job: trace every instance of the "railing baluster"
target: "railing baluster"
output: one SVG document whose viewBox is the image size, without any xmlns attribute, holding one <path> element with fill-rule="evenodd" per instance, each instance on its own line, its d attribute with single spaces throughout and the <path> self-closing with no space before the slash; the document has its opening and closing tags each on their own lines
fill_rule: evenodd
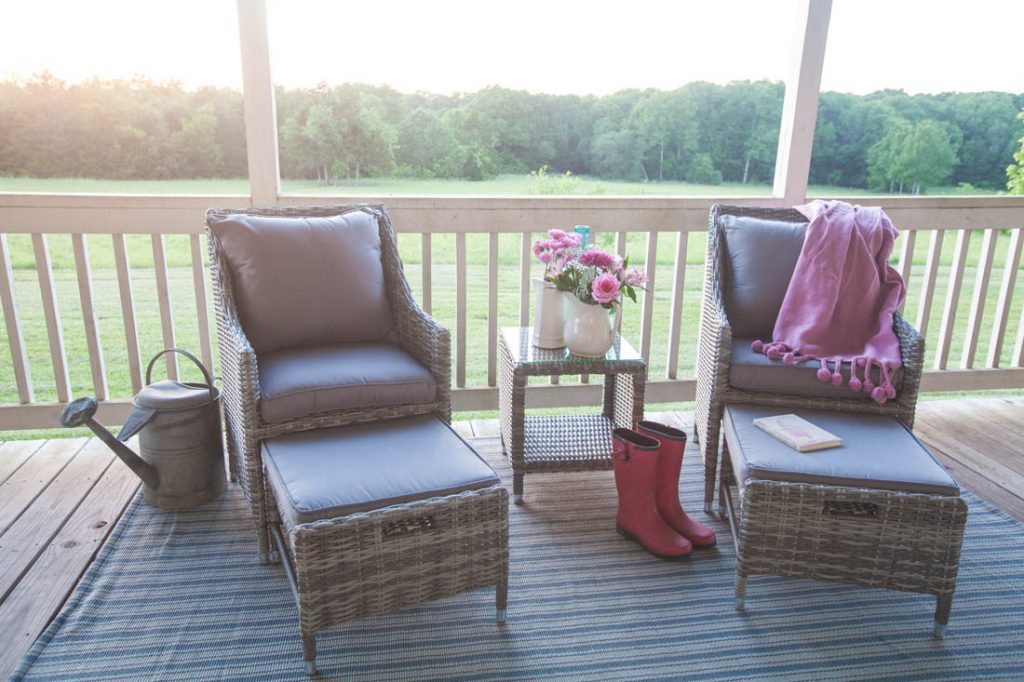
<svg viewBox="0 0 1024 682">
<path fill-rule="evenodd" d="M 194 290 L 198 320 L 198 330 L 200 347 L 203 361 L 207 368 L 213 370 L 213 361 L 212 346 L 205 286 L 205 274 L 201 238 L 198 233 L 190 234 L 190 242 Z"/>
<path fill-rule="evenodd" d="M 24 404 L 34 402 L 35 397 L 15 295 L 13 272 L 10 259 L 6 234 L 0 234 L 0 259 L 3 269 L 0 278 L 0 301 L 3 309 L 11 358 L 20 402 Z"/>
<path fill-rule="evenodd" d="M 624 231 L 619 231 L 616 236 L 616 253 L 622 258 L 626 258 L 627 248 L 627 243 L 628 233 Z M 616 330 L 621 331 L 623 319 L 623 311 L 620 310 L 616 323 Z"/>
<path fill-rule="evenodd" d="M 640 338 L 640 352 L 645 361 L 650 362 L 650 353 L 654 296 L 657 247 L 658 235 L 656 231 L 648 231 L 645 266 L 649 280 L 642 298 L 643 302 Z"/>
<path fill-rule="evenodd" d="M 138 335 L 134 307 L 134 296 L 124 234 L 112 234 L 112 240 L 115 259 L 126 342 L 127 356 L 132 385 L 132 392 L 136 393 L 141 390 L 142 383 Z"/>
<path fill-rule="evenodd" d="M 70 399 L 70 384 L 59 312 L 59 307 L 56 295 L 51 262 L 46 235 L 37 233 L 32 235 L 35 260 L 45 320 L 58 400 L 63 403 Z"/>
<path fill-rule="evenodd" d="M 1016 367 L 1024 367 L 1024 307 L 1022 307 L 1016 340 L 1013 353 L 1013 362 Z"/>
<path fill-rule="evenodd" d="M 950 277 L 937 348 L 936 361 L 936 369 L 945 370 L 947 366 L 959 299 L 971 235 L 971 230 L 963 229 L 958 231 L 953 264 Z"/>
<path fill-rule="evenodd" d="M 90 365 L 95 396 L 99 400 L 106 400 L 108 396 L 104 359 L 93 300 L 93 292 L 87 242 L 85 234 L 72 234 L 72 241 L 77 273 L 78 285 Z"/>
<path fill-rule="evenodd" d="M 901 247 L 901 254 L 899 264 L 900 273 L 903 280 L 909 288 L 916 237 L 916 231 L 908 230 L 902 233 L 903 241 Z M 898 308 L 902 314 L 906 301 L 905 298 Z"/>
<path fill-rule="evenodd" d="M 1013 230 L 1011 234 L 1006 263 L 998 298 L 986 365 L 991 368 L 998 368 L 1008 324 L 1010 309 L 1024 242 L 1024 229 L 1019 228 Z"/>
<path fill-rule="evenodd" d="M 677 236 L 677 241 L 675 259 L 675 268 L 669 328 L 669 335 L 666 376 L 670 379 L 677 379 L 679 352 L 680 334 L 684 294 L 688 238 L 688 232 L 680 231 Z"/>
<path fill-rule="evenodd" d="M 962 368 L 967 369 L 973 368 L 985 305 L 998 233 L 996 229 L 987 229 L 983 236 L 980 259 L 978 265 L 974 289 L 972 294 L 968 320 L 967 331 L 961 362 Z"/>
<path fill-rule="evenodd" d="M 496 386 L 497 337 L 498 281 L 499 234 L 492 232 L 489 236 L 488 263 L 488 321 L 487 376 L 488 386 Z"/>
<path fill-rule="evenodd" d="M 531 239 L 531 233 L 527 232 L 523 232 L 521 236 L 520 287 L 519 324 L 521 327 L 530 326 L 529 310 L 530 304 L 529 300 L 531 283 L 530 274 L 530 267 L 532 262 Z"/>
<path fill-rule="evenodd" d="M 421 307 L 426 313 L 431 314 L 432 306 L 432 275 L 431 268 L 432 264 L 431 245 L 431 234 L 424 232 L 421 236 L 421 270 L 422 284 Z"/>
<path fill-rule="evenodd" d="M 924 277 L 922 284 L 922 291 L 917 316 L 916 327 L 921 334 L 927 337 L 927 329 L 929 322 L 944 237 L 944 230 L 933 230 L 931 235 Z"/>
<path fill-rule="evenodd" d="M 163 344 L 165 349 L 175 347 L 175 343 L 168 276 L 163 235 L 154 233 L 151 237 L 154 261 L 154 269 L 156 277 L 157 291 L 161 321 Z M 169 379 L 178 380 L 177 361 L 177 353 L 167 353 L 165 357 Z"/>
<path fill-rule="evenodd" d="M 466 289 L 467 284 L 466 243 L 466 233 L 460 232 L 455 234 L 456 249 L 456 386 L 460 388 L 465 386 L 466 365 L 467 349 L 466 351 L 467 307 Z"/>
</svg>

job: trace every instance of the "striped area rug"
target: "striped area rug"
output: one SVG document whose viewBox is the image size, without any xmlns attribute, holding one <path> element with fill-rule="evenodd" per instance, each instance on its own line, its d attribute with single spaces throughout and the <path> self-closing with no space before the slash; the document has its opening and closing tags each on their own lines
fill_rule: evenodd
<svg viewBox="0 0 1024 682">
<path fill-rule="evenodd" d="M 734 549 L 724 521 L 711 520 L 721 539 L 717 547 L 676 563 L 655 559 L 614 533 L 614 486 L 610 472 L 526 477 L 526 505 L 511 508 L 511 570 L 508 624 L 500 628 L 493 623 L 493 591 L 483 591 L 338 627 L 318 636 L 322 678 L 384 680 L 765 679 L 1024 679 L 1024 526 L 969 494 L 970 514 L 956 599 L 946 640 L 931 640 L 934 599 L 911 594 L 769 577 L 751 577 L 746 613 L 733 610 Z M 162 513 L 136 499 L 61 614 L 24 660 L 14 679 L 40 680 L 99 679 L 291 680 L 304 678 L 295 606 L 282 568 L 257 562 L 253 528 L 239 491 L 235 487 L 218 501 L 192 513 Z M 699 456 L 691 445 L 685 467 L 683 498 L 689 510 L 700 509 Z M 512 476 L 495 438 L 473 441 L 509 483 Z"/>
</svg>

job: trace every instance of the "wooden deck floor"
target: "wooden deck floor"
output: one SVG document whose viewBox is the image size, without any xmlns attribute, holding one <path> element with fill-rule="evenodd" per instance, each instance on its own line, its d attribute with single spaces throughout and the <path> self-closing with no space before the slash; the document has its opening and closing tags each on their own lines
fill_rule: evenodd
<svg viewBox="0 0 1024 682">
<path fill-rule="evenodd" d="M 0 679 L 6 679 L 39 634 L 59 610 L 139 487 L 136 477 L 96 438 L 42 441 L 12 441 L 0 444 Z M 950 400 L 919 403 L 916 432 L 967 489 L 1024 522 L 1024 397 Z M 496 419 L 458 422 L 455 428 L 466 438 L 490 438 L 498 436 Z M 687 429 L 692 423 L 692 414 L 675 412 L 647 415 Z"/>
</svg>

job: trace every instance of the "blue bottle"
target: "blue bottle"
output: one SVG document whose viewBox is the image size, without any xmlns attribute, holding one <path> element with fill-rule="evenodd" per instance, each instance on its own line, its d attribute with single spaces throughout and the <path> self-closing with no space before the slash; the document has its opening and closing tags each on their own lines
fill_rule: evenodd
<svg viewBox="0 0 1024 682">
<path fill-rule="evenodd" d="M 576 225 L 573 231 L 581 237 L 580 249 L 586 249 L 590 243 L 590 228 L 585 225 Z"/>
</svg>

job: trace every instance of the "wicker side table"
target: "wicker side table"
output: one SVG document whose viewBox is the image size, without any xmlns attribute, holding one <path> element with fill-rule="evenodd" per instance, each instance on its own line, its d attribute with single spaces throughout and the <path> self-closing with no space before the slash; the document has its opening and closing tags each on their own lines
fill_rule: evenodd
<svg viewBox="0 0 1024 682">
<path fill-rule="evenodd" d="M 643 417 L 644 393 L 647 368 L 643 358 L 629 343 L 617 335 L 615 342 L 604 358 L 591 359 L 574 356 L 565 349 L 541 349 L 532 345 L 532 327 L 510 327 L 502 330 L 499 342 L 499 407 L 502 444 L 512 466 L 514 502 L 522 504 L 525 474 L 532 473 L 575 472 L 611 469 L 611 430 L 616 427 L 631 427 Z M 579 374 L 604 375 L 602 414 L 595 415 L 525 416 L 526 383 L 531 376 L 557 376 Z"/>
</svg>

